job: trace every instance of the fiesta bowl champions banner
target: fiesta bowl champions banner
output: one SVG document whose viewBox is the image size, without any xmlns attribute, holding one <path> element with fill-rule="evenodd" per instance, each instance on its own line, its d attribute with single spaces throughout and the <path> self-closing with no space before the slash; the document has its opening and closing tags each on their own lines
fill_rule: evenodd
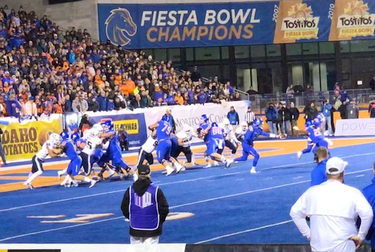
<svg viewBox="0 0 375 252">
<path fill-rule="evenodd" d="M 375 0 L 335 0 L 335 9 L 332 21 L 330 32 L 329 40 L 332 41 L 350 40 L 363 39 L 374 39 L 375 37 L 374 33 L 375 25 Z"/>
<path fill-rule="evenodd" d="M 62 132 L 60 119 L 54 119 L 56 120 L 44 121 L 32 121 L 24 123 L 13 122 L 5 126 L 1 126 L 3 133 L 1 137 L 4 152 L 8 161 L 15 161 L 28 159 L 30 160 L 41 148 L 44 142 L 48 140 L 51 133 L 58 133 Z"/>
<path fill-rule="evenodd" d="M 241 3 L 169 4 L 98 4 L 99 37 L 101 41 L 110 40 L 113 44 L 118 45 L 131 49 L 186 47 L 213 46 L 260 44 L 269 44 L 273 42 L 273 32 L 275 29 L 275 24 L 273 14 L 279 3 L 277 0 L 276 2 L 245 2 Z"/>
</svg>

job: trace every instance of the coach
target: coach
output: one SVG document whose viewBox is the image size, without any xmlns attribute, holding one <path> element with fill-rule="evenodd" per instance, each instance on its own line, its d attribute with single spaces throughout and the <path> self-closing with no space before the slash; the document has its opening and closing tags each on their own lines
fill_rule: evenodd
<svg viewBox="0 0 375 252">
<path fill-rule="evenodd" d="M 169 212 L 169 206 L 165 197 L 161 189 L 152 183 L 150 176 L 150 167 L 147 165 L 138 165 L 138 173 L 139 177 L 137 181 L 133 183 L 133 185 L 129 187 L 125 193 L 121 206 L 123 214 L 130 221 L 130 244 L 155 244 L 159 243 L 159 237 L 162 233 L 162 226 Z"/>
<path fill-rule="evenodd" d="M 344 173 L 347 163 L 337 157 L 333 157 L 328 160 L 326 166 L 326 172 L 328 180 L 320 185 L 310 187 L 297 201 L 291 209 L 290 215 L 299 230 L 310 242 L 312 252 L 322 251 L 339 252 L 353 252 L 362 245 L 373 219 L 373 214 L 371 206 L 361 192 L 357 189 L 344 184 Z M 358 216 L 363 220 L 358 231 L 357 229 L 356 222 Z M 305 219 L 305 218 L 310 216 L 310 228 Z"/>
</svg>

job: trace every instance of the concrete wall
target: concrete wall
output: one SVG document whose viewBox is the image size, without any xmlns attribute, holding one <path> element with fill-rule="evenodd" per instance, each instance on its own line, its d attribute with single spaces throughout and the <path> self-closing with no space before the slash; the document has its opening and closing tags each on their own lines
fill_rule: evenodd
<svg viewBox="0 0 375 252">
<path fill-rule="evenodd" d="M 13 8 L 17 11 L 20 5 L 22 5 L 26 11 L 34 10 L 39 17 L 46 15 L 52 22 L 56 22 L 59 26 L 63 28 L 68 29 L 74 26 L 78 29 L 79 28 L 84 29 L 86 28 L 94 39 L 98 39 L 98 35 L 97 8 L 96 0 L 84 0 L 80 1 L 61 4 L 48 5 L 48 0 L 1 0 L 0 6 L 8 5 L 11 10 Z"/>
</svg>

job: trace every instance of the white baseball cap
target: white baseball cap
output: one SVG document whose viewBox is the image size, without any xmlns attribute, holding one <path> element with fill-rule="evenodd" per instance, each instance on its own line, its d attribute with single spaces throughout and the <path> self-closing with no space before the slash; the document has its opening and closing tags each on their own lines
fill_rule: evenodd
<svg viewBox="0 0 375 252">
<path fill-rule="evenodd" d="M 345 171 L 345 169 L 348 164 L 349 163 L 345 161 L 338 157 L 333 157 L 329 159 L 328 160 L 326 164 L 326 173 L 330 175 L 336 175 L 341 173 Z M 336 169 L 331 169 L 334 168 Z"/>
</svg>

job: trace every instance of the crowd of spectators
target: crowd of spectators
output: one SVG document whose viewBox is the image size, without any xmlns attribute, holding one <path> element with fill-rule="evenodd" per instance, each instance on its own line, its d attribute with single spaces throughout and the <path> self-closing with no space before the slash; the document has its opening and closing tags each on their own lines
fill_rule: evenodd
<svg viewBox="0 0 375 252">
<path fill-rule="evenodd" d="M 26 12 L 22 6 L 16 11 L 5 6 L 0 11 L 0 113 L 4 116 L 11 116 L 22 119 L 37 116 L 47 117 L 52 113 L 98 111 L 104 111 L 141 108 L 166 105 L 188 105 L 197 103 L 216 102 L 223 100 L 241 100 L 240 95 L 234 91 L 229 82 L 222 84 L 216 78 L 208 82 L 203 82 L 197 68 L 191 72 L 177 73 L 170 62 L 163 61 L 157 62 L 143 52 L 130 52 L 108 43 L 93 42 L 89 33 L 85 30 L 72 28 L 64 31 L 45 16 L 39 18 L 34 11 Z"/>
</svg>

